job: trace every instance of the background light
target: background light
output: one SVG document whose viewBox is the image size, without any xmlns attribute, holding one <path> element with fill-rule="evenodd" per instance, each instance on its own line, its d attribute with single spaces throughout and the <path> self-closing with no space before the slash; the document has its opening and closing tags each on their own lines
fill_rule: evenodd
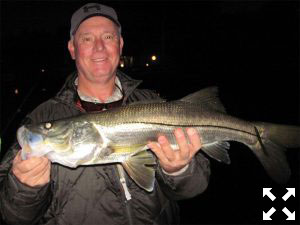
<svg viewBox="0 0 300 225">
<path fill-rule="evenodd" d="M 151 57 L 152 61 L 156 61 L 157 59 L 158 58 L 154 55 Z"/>
</svg>

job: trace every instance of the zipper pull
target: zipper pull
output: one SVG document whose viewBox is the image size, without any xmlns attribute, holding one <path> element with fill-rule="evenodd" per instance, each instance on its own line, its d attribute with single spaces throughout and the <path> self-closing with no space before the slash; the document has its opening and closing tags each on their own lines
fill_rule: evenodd
<svg viewBox="0 0 300 225">
<path fill-rule="evenodd" d="M 127 201 L 131 200 L 131 195 L 128 189 L 125 178 L 124 173 L 123 167 L 122 166 L 118 164 L 117 167 L 120 178 L 120 182 L 122 186 L 125 196 L 125 197 Z"/>
<path fill-rule="evenodd" d="M 125 195 L 125 197 L 127 201 L 131 200 L 131 195 L 128 189 L 125 178 L 123 177 L 119 179 L 121 180 L 120 181 L 122 185 Z"/>
</svg>

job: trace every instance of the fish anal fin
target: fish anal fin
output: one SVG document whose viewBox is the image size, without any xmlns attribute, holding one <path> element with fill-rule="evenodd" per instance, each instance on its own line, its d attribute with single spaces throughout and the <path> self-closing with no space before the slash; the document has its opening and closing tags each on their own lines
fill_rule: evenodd
<svg viewBox="0 0 300 225">
<path fill-rule="evenodd" d="M 220 142 L 215 142 L 203 145 L 201 149 L 210 157 L 220 162 L 222 162 L 226 164 L 230 164 L 230 158 L 227 150 L 231 147 L 230 146 L 229 142 L 223 141 L 218 141 Z"/>
<path fill-rule="evenodd" d="M 156 164 L 154 156 L 149 152 L 145 150 L 146 151 L 141 151 L 134 154 L 129 157 L 122 164 L 124 168 L 130 177 L 135 181 L 137 185 L 149 192 L 153 191 L 155 178 L 155 172 L 154 165 Z"/>
</svg>

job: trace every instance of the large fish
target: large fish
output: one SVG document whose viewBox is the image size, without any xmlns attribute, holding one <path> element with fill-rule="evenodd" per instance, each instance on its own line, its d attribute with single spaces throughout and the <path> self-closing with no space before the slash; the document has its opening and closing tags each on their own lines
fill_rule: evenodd
<svg viewBox="0 0 300 225">
<path fill-rule="evenodd" d="M 17 134 L 18 141 L 22 148 L 22 157 L 46 155 L 52 161 L 70 167 L 76 167 L 80 165 L 86 165 L 116 163 L 121 163 L 131 178 L 141 187 L 148 191 L 153 191 L 155 172 L 154 167 L 155 159 L 147 148 L 148 141 L 156 141 L 158 136 L 162 134 L 166 135 L 174 149 L 178 149 L 173 132 L 176 127 L 184 128 L 193 127 L 197 129 L 201 136 L 202 142 L 202 151 L 216 160 L 229 164 L 230 160 L 227 151 L 230 147 L 228 141 L 236 141 L 247 145 L 259 159 L 268 174 L 277 182 L 284 183 L 289 179 L 290 171 L 284 152 L 285 148 L 295 148 L 300 147 L 300 127 L 296 126 L 281 125 L 259 122 L 248 122 L 228 115 L 218 99 L 218 91 L 216 87 L 201 90 L 176 101 L 164 102 L 166 101 L 137 103 L 97 113 L 86 114 L 71 118 L 30 125 L 25 125 L 19 128 Z"/>
</svg>

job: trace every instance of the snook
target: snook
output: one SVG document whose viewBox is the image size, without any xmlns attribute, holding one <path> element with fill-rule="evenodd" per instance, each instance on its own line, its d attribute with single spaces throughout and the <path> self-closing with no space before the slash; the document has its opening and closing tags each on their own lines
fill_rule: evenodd
<svg viewBox="0 0 300 225">
<path fill-rule="evenodd" d="M 154 169 L 155 159 L 147 149 L 146 145 L 148 141 L 156 141 L 158 136 L 162 134 L 166 135 L 174 148 L 178 148 L 173 133 L 174 129 L 178 127 L 184 128 L 193 127 L 197 129 L 202 139 L 202 151 L 216 160 L 229 164 L 230 160 L 227 151 L 230 147 L 228 141 L 236 141 L 247 145 L 259 159 L 268 174 L 276 181 L 282 183 L 286 182 L 290 176 L 290 170 L 284 152 L 285 148 L 295 148 L 300 147 L 300 127 L 257 122 L 249 122 L 227 115 L 217 96 L 217 88 L 207 88 L 176 101 L 167 102 L 137 103 L 103 112 L 83 115 L 71 118 L 33 125 L 25 125 L 19 128 L 17 135 L 18 140 L 22 148 L 22 157 L 46 155 L 51 161 L 70 167 L 76 167 L 80 165 L 86 165 L 116 163 L 121 163 L 131 178 L 141 187 L 148 191 L 153 191 L 155 171 Z"/>
</svg>

